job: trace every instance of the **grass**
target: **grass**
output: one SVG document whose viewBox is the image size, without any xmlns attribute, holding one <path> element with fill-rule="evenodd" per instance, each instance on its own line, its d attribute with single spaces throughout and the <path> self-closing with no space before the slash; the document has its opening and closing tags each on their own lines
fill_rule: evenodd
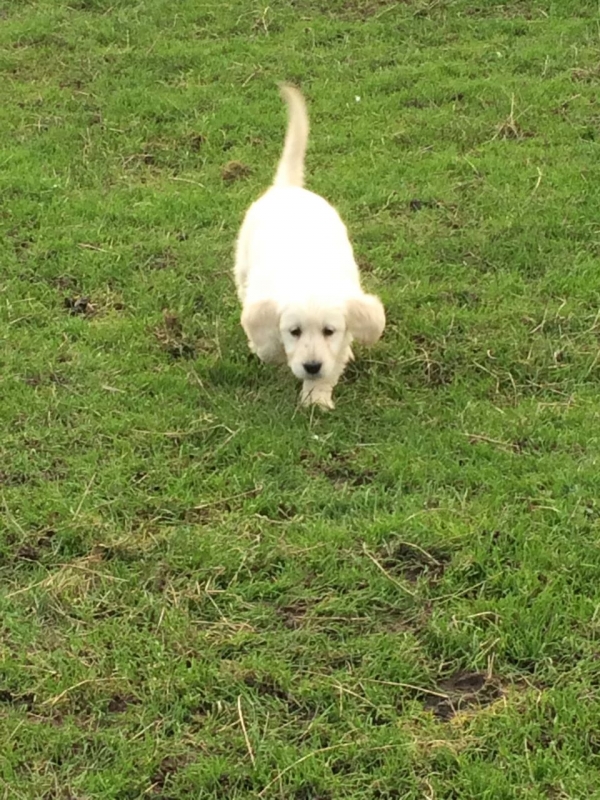
<svg viewBox="0 0 600 800">
<path fill-rule="evenodd" d="M 7 1 L 0 13 L 1 108 L 0 443 L 0 796 L 62 800 L 157 798 L 288 798 L 292 800 L 600 797 L 599 313 L 600 175 L 598 5 L 584 0 L 434 1 L 300 0 L 267 4 L 104 0 Z M 339 384 L 332 415 L 296 409 L 298 387 L 291 376 L 248 358 L 230 274 L 233 242 L 244 208 L 270 182 L 281 146 L 286 116 L 274 85 L 281 79 L 299 82 L 309 98 L 313 132 L 308 161 L 309 185 L 335 202 L 349 224 L 368 288 L 382 295 L 390 321 L 382 344 L 361 356 Z"/>
</svg>

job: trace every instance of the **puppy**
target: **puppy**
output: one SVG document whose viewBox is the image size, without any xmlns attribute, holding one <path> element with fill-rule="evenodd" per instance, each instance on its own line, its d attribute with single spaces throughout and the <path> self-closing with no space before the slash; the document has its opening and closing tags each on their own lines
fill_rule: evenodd
<svg viewBox="0 0 600 800">
<path fill-rule="evenodd" d="M 272 187 L 248 209 L 237 242 L 234 276 L 242 308 L 241 323 L 248 339 L 250 349 L 264 362 L 287 363 L 295 376 L 303 382 L 301 400 L 303 404 L 333 409 L 332 393 L 346 365 L 353 357 L 351 346 L 353 339 L 370 346 L 380 338 L 385 326 L 385 311 L 379 299 L 363 292 L 356 263 L 345 225 L 335 209 L 322 197 L 303 188 L 304 160 L 308 140 L 309 126 L 305 103 L 300 91 L 290 86 L 283 86 L 280 91 L 288 106 L 289 120 L 283 151 Z"/>
</svg>

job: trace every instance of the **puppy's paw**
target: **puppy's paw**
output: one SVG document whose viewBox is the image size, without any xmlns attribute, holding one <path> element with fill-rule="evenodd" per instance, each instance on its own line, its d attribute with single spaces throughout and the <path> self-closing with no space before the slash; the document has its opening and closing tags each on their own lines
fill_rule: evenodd
<svg viewBox="0 0 600 800">
<path fill-rule="evenodd" d="M 301 401 L 302 405 L 307 406 L 315 405 L 325 410 L 333 410 L 335 407 L 332 397 L 332 389 L 323 387 L 312 387 L 308 389 L 304 388 L 301 394 Z"/>
</svg>

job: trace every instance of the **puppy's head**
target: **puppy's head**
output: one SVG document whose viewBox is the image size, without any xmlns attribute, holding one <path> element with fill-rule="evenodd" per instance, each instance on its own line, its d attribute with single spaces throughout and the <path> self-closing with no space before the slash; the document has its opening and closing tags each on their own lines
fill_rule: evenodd
<svg viewBox="0 0 600 800">
<path fill-rule="evenodd" d="M 338 365 L 349 342 L 343 307 L 333 306 L 310 303 L 289 305 L 283 311 L 280 318 L 280 333 L 288 364 L 295 376 L 302 380 L 327 379 Z"/>
<path fill-rule="evenodd" d="M 385 323 L 385 315 L 382 304 L 375 296 L 361 295 L 340 304 L 314 303 L 292 304 L 283 309 L 279 317 L 279 333 L 289 366 L 296 377 L 302 380 L 321 379 L 327 380 L 347 358 L 347 350 L 353 338 L 365 344 L 374 344 L 382 334 Z"/>
</svg>

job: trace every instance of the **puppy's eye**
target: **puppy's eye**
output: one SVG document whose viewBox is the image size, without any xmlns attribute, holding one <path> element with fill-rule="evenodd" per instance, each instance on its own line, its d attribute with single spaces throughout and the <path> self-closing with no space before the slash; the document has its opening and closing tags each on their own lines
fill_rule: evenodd
<svg viewBox="0 0 600 800">
<path fill-rule="evenodd" d="M 290 332 L 293 337 L 298 338 L 301 336 L 301 332 L 302 332 L 300 327 L 295 327 L 290 330 Z"/>
<path fill-rule="evenodd" d="M 325 337 L 329 337 L 333 335 L 335 333 L 334 329 L 333 329 L 329 327 L 325 327 L 322 332 Z"/>
</svg>

